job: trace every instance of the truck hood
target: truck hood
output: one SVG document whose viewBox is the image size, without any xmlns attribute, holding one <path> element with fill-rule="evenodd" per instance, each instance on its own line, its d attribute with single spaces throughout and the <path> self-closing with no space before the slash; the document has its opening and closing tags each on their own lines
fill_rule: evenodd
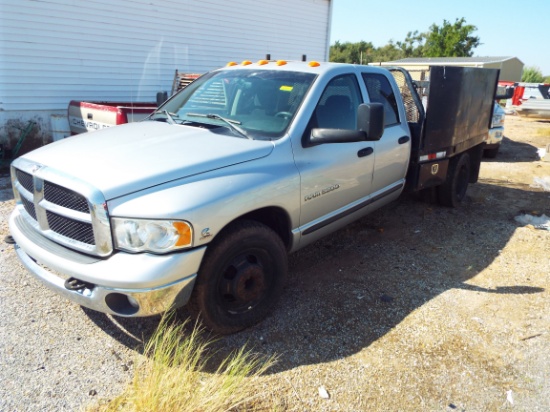
<svg viewBox="0 0 550 412">
<path fill-rule="evenodd" d="M 132 123 L 75 136 L 53 143 L 26 154 L 24 158 L 41 164 L 87 182 L 101 190 L 107 200 L 170 181 L 253 160 L 269 155 L 273 149 L 273 143 L 269 141 L 250 140 L 226 134 L 218 134 L 207 129 L 150 121 L 136 123 Z"/>
</svg>

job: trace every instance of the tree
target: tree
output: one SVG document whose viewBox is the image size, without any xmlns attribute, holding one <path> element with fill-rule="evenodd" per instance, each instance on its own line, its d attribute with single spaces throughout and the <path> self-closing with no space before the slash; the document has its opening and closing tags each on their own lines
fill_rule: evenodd
<svg viewBox="0 0 550 412">
<path fill-rule="evenodd" d="M 525 67 L 522 74 L 522 79 L 521 77 L 522 82 L 533 83 L 543 83 L 544 81 L 544 77 L 542 73 L 538 67 L 532 66 L 528 66 L 526 67 Z"/>
<path fill-rule="evenodd" d="M 430 31 L 422 33 L 417 30 L 408 33 L 404 41 L 390 42 L 386 45 L 377 49 L 371 42 L 362 41 L 355 43 L 347 42 L 343 43 L 336 41 L 330 48 L 330 61 L 363 64 L 396 60 L 409 57 L 470 57 L 473 53 L 473 49 L 481 44 L 479 37 L 471 35 L 477 30 L 476 26 L 466 24 L 465 18 L 457 19 L 453 25 L 444 19 L 441 27 L 435 24 L 430 25 Z"/>
<path fill-rule="evenodd" d="M 343 63 L 347 62 L 347 58 L 346 51 L 345 53 L 347 43 L 342 44 L 340 41 L 336 41 L 333 45 L 330 46 L 330 48 L 329 52 L 330 56 L 329 60 L 335 62 Z"/>
<path fill-rule="evenodd" d="M 404 58 L 411 57 L 422 57 L 423 53 L 424 45 L 427 33 L 420 33 L 417 31 L 412 32 L 408 32 L 406 39 L 402 42 L 397 42 L 396 45 L 400 50 Z"/>
<path fill-rule="evenodd" d="M 341 43 L 337 40 L 330 48 L 330 61 L 337 62 L 363 64 L 368 64 L 369 61 L 374 61 L 370 58 L 371 52 L 375 49 L 372 43 L 370 42 L 361 41 L 356 43 L 349 43 L 351 42 Z"/>
<path fill-rule="evenodd" d="M 351 45 L 350 49 L 350 53 L 349 57 L 350 57 L 352 63 L 363 64 L 368 64 L 369 56 L 374 48 L 373 44 L 370 42 L 360 41 Z"/>
<path fill-rule="evenodd" d="M 369 56 L 369 62 L 384 62 L 398 60 L 405 57 L 401 49 L 391 41 L 388 44 L 382 47 L 374 49 Z"/>
<path fill-rule="evenodd" d="M 423 57 L 471 57 L 473 53 L 473 49 L 480 45 L 480 39 L 476 36 L 472 36 L 472 33 L 477 30 L 476 26 L 466 24 L 465 18 L 456 19 L 454 25 L 444 19 L 442 27 L 433 24 L 430 28 L 430 32 L 424 34 L 426 40 L 422 50 Z"/>
</svg>

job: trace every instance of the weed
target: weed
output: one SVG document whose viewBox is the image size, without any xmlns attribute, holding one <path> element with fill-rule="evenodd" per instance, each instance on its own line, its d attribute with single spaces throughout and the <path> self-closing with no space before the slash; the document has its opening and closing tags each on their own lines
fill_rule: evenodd
<svg viewBox="0 0 550 412">
<path fill-rule="evenodd" d="M 149 411 L 198 411 L 205 412 L 255 410 L 255 403 L 260 395 L 255 388 L 255 380 L 274 364 L 275 358 L 261 358 L 244 346 L 223 359 L 214 373 L 206 372 L 207 362 L 213 358 L 210 348 L 212 341 L 204 338 L 203 329 L 196 324 L 189 333 L 186 323 L 175 323 L 170 316 L 166 316 L 145 346 L 144 355 L 138 360 L 133 380 L 123 393 L 107 404 L 98 406 L 94 410 L 99 412 L 130 411 L 140 412 Z"/>
</svg>

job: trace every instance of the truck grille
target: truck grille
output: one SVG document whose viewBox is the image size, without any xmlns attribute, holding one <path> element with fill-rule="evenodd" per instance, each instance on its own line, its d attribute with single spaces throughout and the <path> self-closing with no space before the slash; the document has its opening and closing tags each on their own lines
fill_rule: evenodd
<svg viewBox="0 0 550 412">
<path fill-rule="evenodd" d="M 33 203 L 25 198 L 21 198 L 23 204 L 25 209 L 30 216 L 35 220 L 37 220 L 37 218 L 34 203 Z"/>
<path fill-rule="evenodd" d="M 71 190 L 62 187 L 47 181 L 44 181 L 44 198 L 48 201 L 66 208 L 89 214 L 89 208 L 88 203 L 85 197 Z"/>
<path fill-rule="evenodd" d="M 16 173 L 17 179 L 26 190 L 32 193 L 34 192 L 34 188 L 33 179 L 32 175 L 31 175 L 20 170 L 16 170 Z"/>
<path fill-rule="evenodd" d="M 66 180 L 75 187 L 66 187 L 55 180 L 65 181 L 62 176 L 49 169 L 22 159 L 17 159 L 12 166 L 13 185 L 15 194 L 21 208 L 26 212 L 24 216 L 28 223 L 46 237 L 56 242 L 76 250 L 99 256 L 106 256 L 112 252 L 112 243 L 108 216 L 104 206 L 104 199 L 101 193 L 82 182 L 71 179 Z"/>
<path fill-rule="evenodd" d="M 57 233 L 72 239 L 91 245 L 95 245 L 92 225 L 88 223 L 79 222 L 63 216 L 47 211 L 46 213 L 50 229 Z"/>
</svg>

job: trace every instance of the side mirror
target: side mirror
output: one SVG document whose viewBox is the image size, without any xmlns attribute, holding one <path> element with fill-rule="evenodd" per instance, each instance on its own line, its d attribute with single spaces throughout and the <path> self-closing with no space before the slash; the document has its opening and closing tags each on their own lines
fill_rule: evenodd
<svg viewBox="0 0 550 412">
<path fill-rule="evenodd" d="M 366 141 L 377 141 L 382 137 L 384 130 L 384 106 L 380 103 L 359 104 L 357 115 L 357 129 L 366 133 Z"/>
<path fill-rule="evenodd" d="M 496 94 L 495 97 L 496 100 L 507 99 L 509 99 L 513 97 L 515 89 L 515 87 L 506 87 L 505 92 L 505 94 Z"/>
<path fill-rule="evenodd" d="M 168 95 L 166 91 L 162 92 L 157 92 L 156 97 L 156 101 L 157 107 L 161 106 L 168 98 Z"/>
</svg>

